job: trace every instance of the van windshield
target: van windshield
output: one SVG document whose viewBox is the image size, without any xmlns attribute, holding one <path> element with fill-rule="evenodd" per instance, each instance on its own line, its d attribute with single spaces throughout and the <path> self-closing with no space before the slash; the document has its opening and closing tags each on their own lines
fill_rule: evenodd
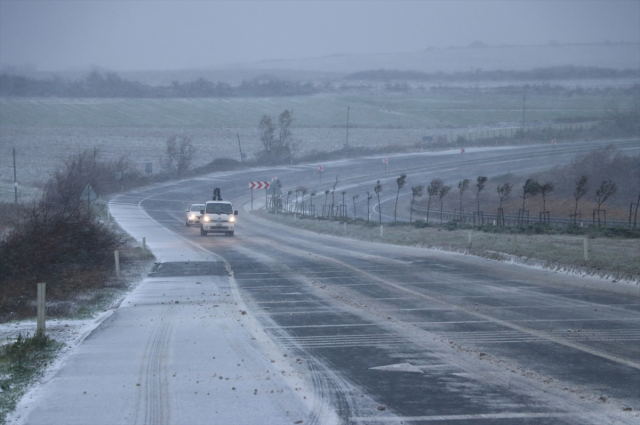
<svg viewBox="0 0 640 425">
<path fill-rule="evenodd" d="M 191 206 L 191 211 L 198 211 L 198 212 L 203 209 L 204 209 L 204 204 L 195 204 Z"/>
<path fill-rule="evenodd" d="M 211 214 L 233 214 L 232 208 L 231 204 L 225 203 L 210 203 L 206 204 L 206 213 Z"/>
</svg>

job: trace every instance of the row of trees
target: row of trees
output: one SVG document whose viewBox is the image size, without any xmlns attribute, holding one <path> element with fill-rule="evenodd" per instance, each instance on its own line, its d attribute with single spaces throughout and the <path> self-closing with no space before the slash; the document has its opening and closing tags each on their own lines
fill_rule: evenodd
<svg viewBox="0 0 640 425">
<path fill-rule="evenodd" d="M 311 95 L 323 92 L 331 92 L 337 89 L 372 88 L 367 85 L 362 85 L 361 81 L 381 81 L 386 83 L 384 87 L 391 91 L 406 91 L 410 89 L 408 82 L 431 82 L 446 83 L 464 81 L 487 81 L 520 82 L 541 81 L 543 86 L 530 86 L 529 89 L 559 90 L 560 86 L 551 86 L 547 82 L 551 80 L 570 80 L 612 78 L 630 79 L 640 77 L 640 70 L 620 70 L 592 67 L 560 66 L 562 67 L 538 68 L 527 71 L 501 70 L 446 73 L 441 72 L 429 73 L 414 71 L 386 70 L 387 69 L 356 72 L 345 77 L 346 84 L 335 85 L 332 81 L 317 83 L 284 80 L 274 76 L 266 75 L 243 81 L 237 86 L 224 82 L 212 82 L 201 77 L 189 82 L 172 81 L 169 85 L 150 85 L 124 79 L 114 72 L 102 72 L 95 70 L 80 79 L 72 81 L 56 76 L 45 79 L 37 79 L 6 72 L 0 73 L 0 96 L 30 97 L 131 98 L 191 98 L 236 97 L 289 96 Z M 353 86 L 350 81 L 359 81 L 358 86 Z M 456 89 L 441 85 L 441 89 Z"/>
<path fill-rule="evenodd" d="M 212 82 L 202 78 L 189 82 L 181 83 L 175 80 L 169 85 L 154 86 L 121 78 L 118 74 L 111 72 L 102 73 L 98 71 L 93 71 L 83 78 L 75 81 L 70 81 L 57 77 L 42 80 L 5 73 L 0 74 L 0 96 L 15 97 L 59 97 L 82 98 L 192 98 L 237 97 L 292 96 L 311 95 L 319 92 L 319 88 L 308 82 L 304 83 L 284 80 L 270 76 L 260 77 L 255 79 L 242 81 L 239 85 L 231 85 L 225 82 Z"/>
<path fill-rule="evenodd" d="M 521 189 L 519 197 L 523 202 L 518 214 L 518 220 L 521 225 L 528 219 L 527 201 L 537 196 L 542 196 L 542 210 L 540 214 L 541 222 L 550 223 L 547 201 L 548 197 L 555 189 L 554 183 L 549 181 L 541 183 L 530 177 L 525 182 Z M 445 199 L 454 187 L 446 184 L 442 179 L 434 178 L 427 186 L 421 185 L 411 187 L 410 215 L 409 222 L 413 221 L 413 208 L 417 198 L 422 197 L 426 193 L 427 199 L 425 221 L 429 221 L 432 199 L 436 199 L 439 203 L 442 210 Z M 479 217 L 483 214 L 481 208 L 481 194 L 486 187 L 489 178 L 485 176 L 478 176 L 475 180 L 475 184 L 469 179 L 460 180 L 457 185 L 460 220 L 463 221 L 463 202 L 467 193 L 472 189 L 475 200 L 476 208 L 475 214 Z M 346 216 L 345 190 L 339 192 L 342 196 L 342 204 L 336 204 L 335 195 L 338 179 L 337 177 L 332 188 L 324 191 L 325 197 L 323 211 L 324 216 Z M 594 211 L 594 216 L 598 221 L 598 226 L 601 226 L 601 216 L 603 204 L 617 192 L 618 186 L 611 180 L 603 180 L 594 193 L 594 200 L 598 207 Z M 573 214 L 569 214 L 575 226 L 579 217 L 579 202 L 588 192 L 587 186 L 589 179 L 585 174 L 574 181 L 573 197 L 575 202 Z M 498 224 L 504 224 L 504 211 L 503 204 L 511 197 L 514 185 L 509 182 L 495 186 L 499 202 L 497 213 Z M 367 206 L 367 220 L 370 220 L 370 202 L 375 193 L 378 202 L 379 223 L 382 223 L 380 197 L 383 187 L 379 179 L 372 190 L 366 192 Z M 407 175 L 403 173 L 396 180 L 396 195 L 393 216 L 396 223 L 399 196 L 407 181 Z M 304 211 L 304 198 L 309 189 L 299 185 L 296 189 L 287 191 L 287 205 L 291 194 L 295 196 L 296 206 L 294 210 L 298 211 L 298 195 L 302 195 L 302 210 Z M 361 194 L 356 194 L 352 196 L 354 220 L 357 218 L 356 207 L 356 200 Z M 313 211 L 313 198 L 318 192 L 314 190 L 309 194 L 310 211 Z M 635 208 L 636 217 L 640 201 L 640 193 Z M 328 197 L 331 193 L 331 204 L 328 204 Z"/>
<path fill-rule="evenodd" d="M 558 67 L 538 68 L 526 71 L 510 70 L 485 70 L 479 69 L 472 71 L 448 73 L 441 72 L 430 73 L 414 71 L 389 70 L 385 69 L 355 72 L 346 76 L 345 79 L 356 80 L 369 80 L 390 82 L 395 81 L 455 82 L 462 81 L 534 81 L 567 80 L 601 78 L 639 78 L 640 70 L 619 70 L 596 67 L 572 66 L 556 66 Z"/>
</svg>

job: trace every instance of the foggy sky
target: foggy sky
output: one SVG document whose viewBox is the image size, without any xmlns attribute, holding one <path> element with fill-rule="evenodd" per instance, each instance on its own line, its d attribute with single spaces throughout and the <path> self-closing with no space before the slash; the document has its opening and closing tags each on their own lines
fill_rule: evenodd
<svg viewBox="0 0 640 425">
<path fill-rule="evenodd" d="M 477 39 L 489 45 L 512 44 L 525 45 L 548 44 L 552 39 L 561 43 L 584 43 L 610 41 L 640 42 L 640 1 L 590 1 L 586 0 L 562 1 L 347 1 L 118 1 L 0 0 L 0 65 L 31 65 L 44 72 L 77 68 L 100 67 L 118 71 L 137 70 L 201 68 L 271 59 L 307 58 L 337 54 L 359 54 L 415 52 L 431 47 L 466 46 Z"/>
</svg>

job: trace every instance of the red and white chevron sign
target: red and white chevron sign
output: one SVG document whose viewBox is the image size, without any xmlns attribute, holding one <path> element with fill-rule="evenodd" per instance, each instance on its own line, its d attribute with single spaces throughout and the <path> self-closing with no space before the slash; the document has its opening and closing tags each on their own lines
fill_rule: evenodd
<svg viewBox="0 0 640 425">
<path fill-rule="evenodd" d="M 267 189 L 270 187 L 270 183 L 266 181 L 259 181 L 255 182 L 249 182 L 249 188 L 252 189 Z"/>
</svg>

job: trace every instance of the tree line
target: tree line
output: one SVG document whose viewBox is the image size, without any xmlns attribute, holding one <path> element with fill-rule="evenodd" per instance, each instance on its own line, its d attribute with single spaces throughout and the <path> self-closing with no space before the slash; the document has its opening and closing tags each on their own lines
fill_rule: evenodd
<svg viewBox="0 0 640 425">
<path fill-rule="evenodd" d="M 312 83 L 282 80 L 275 77 L 261 77 L 250 80 L 244 80 L 238 85 L 234 86 L 224 82 L 212 82 L 203 78 L 199 78 L 193 81 L 181 83 L 175 80 L 169 85 L 162 85 L 154 86 L 124 79 L 114 72 L 105 72 L 93 71 L 82 79 L 71 81 L 58 77 L 41 80 L 23 76 L 4 73 L 0 74 L 0 96 L 9 97 L 57 97 L 80 98 L 196 98 L 241 97 L 292 96 L 316 94 L 319 90 Z"/>
<path fill-rule="evenodd" d="M 430 73 L 415 71 L 408 71 L 383 69 L 355 72 L 344 77 L 348 80 L 359 80 L 382 81 L 386 82 L 395 81 L 451 82 L 468 81 L 540 81 L 559 80 L 616 78 L 640 78 L 640 69 L 636 70 L 630 69 L 620 70 L 597 67 L 575 66 L 568 65 L 555 67 L 539 68 L 524 71 L 512 70 L 486 70 L 478 69 L 474 71 L 456 72 L 450 73 L 438 72 Z"/>
<path fill-rule="evenodd" d="M 425 82 L 496 81 L 515 82 L 539 81 L 545 83 L 540 86 L 528 85 L 526 90 L 558 93 L 566 88 L 550 85 L 546 82 L 554 80 L 608 79 L 640 78 L 640 70 L 620 70 L 592 67 L 560 66 L 562 67 L 538 68 L 527 71 L 501 70 L 487 71 L 479 69 L 475 71 L 447 73 L 440 72 L 430 73 L 415 71 L 389 70 L 385 69 L 355 72 L 342 78 L 343 83 L 335 85 L 333 81 L 313 82 L 309 81 L 305 82 L 285 80 L 270 75 L 266 75 L 243 81 L 237 86 L 221 81 L 215 82 L 202 78 L 187 82 L 172 81 L 169 85 L 152 85 L 124 79 L 114 72 L 102 72 L 94 70 L 82 78 L 72 81 L 56 75 L 46 79 L 38 79 L 6 72 L 0 73 L 0 96 L 9 97 L 57 97 L 80 98 L 201 98 L 234 97 L 300 96 L 344 90 L 373 89 L 370 85 L 353 86 L 352 81 L 385 81 L 384 89 L 393 92 L 404 92 L 412 89 L 406 81 Z M 432 91 L 463 91 L 468 89 L 455 87 L 441 86 L 431 88 Z M 522 87 L 505 87 L 491 89 L 498 92 L 522 91 Z"/>
<path fill-rule="evenodd" d="M 424 222 L 429 223 L 432 201 L 439 203 L 441 213 L 445 202 L 453 191 L 456 197 L 455 202 L 460 204 L 457 212 L 459 221 L 463 223 L 463 201 L 468 200 L 468 194 L 471 190 L 475 205 L 474 217 L 481 223 L 484 215 L 481 205 L 481 195 L 487 186 L 488 176 L 477 176 L 474 183 L 471 179 L 462 179 L 454 186 L 445 184 L 442 179 L 434 178 L 426 185 L 418 185 L 411 187 L 410 215 L 409 222 L 413 221 L 414 205 L 418 197 L 426 196 L 426 211 Z M 537 196 L 542 197 L 542 210 L 538 219 L 544 224 L 550 224 L 550 213 L 547 209 L 547 201 L 550 194 L 556 190 L 556 184 L 551 181 L 540 182 L 534 178 L 528 178 L 516 194 L 514 184 L 510 182 L 496 185 L 495 189 L 499 201 L 496 207 L 496 225 L 505 226 L 504 203 L 514 195 L 523 201 L 518 211 L 518 226 L 529 223 L 529 212 L 526 202 Z M 606 212 L 603 207 L 606 201 L 613 197 L 618 191 L 618 186 L 611 178 L 600 182 L 591 193 L 597 206 L 593 211 L 593 219 L 599 228 L 604 222 L 606 226 Z M 325 217 L 346 217 L 346 190 L 338 191 L 342 196 L 342 204 L 336 204 L 335 195 L 338 180 L 337 176 L 332 188 L 324 191 L 324 203 L 321 215 Z M 572 212 L 569 216 L 572 225 L 576 226 L 581 219 L 579 208 L 581 200 L 589 193 L 589 176 L 582 175 L 572 182 L 573 186 L 572 194 L 573 202 Z M 294 195 L 296 212 L 305 212 L 305 193 L 310 193 L 307 199 L 310 205 L 309 212 L 314 211 L 313 199 L 319 192 L 315 190 L 310 191 L 305 187 L 299 186 L 294 190 L 287 191 L 286 203 L 289 204 L 289 196 Z M 371 190 L 365 192 L 367 203 L 366 221 L 371 221 L 370 202 L 375 194 L 378 207 L 378 223 L 382 224 L 382 213 L 380 195 L 383 191 L 382 181 L 378 180 Z M 407 183 L 407 175 L 403 172 L 395 181 L 395 201 L 393 213 L 394 222 L 397 222 L 397 210 L 400 193 Z M 633 211 L 633 228 L 637 226 L 637 217 L 640 204 L 640 192 L 636 201 L 631 200 L 630 219 Z M 352 195 L 353 206 L 353 219 L 357 221 L 356 200 L 362 194 Z M 298 208 L 298 194 L 303 195 Z M 331 204 L 327 202 L 331 194 Z M 277 181 L 278 187 L 283 184 Z"/>
</svg>

